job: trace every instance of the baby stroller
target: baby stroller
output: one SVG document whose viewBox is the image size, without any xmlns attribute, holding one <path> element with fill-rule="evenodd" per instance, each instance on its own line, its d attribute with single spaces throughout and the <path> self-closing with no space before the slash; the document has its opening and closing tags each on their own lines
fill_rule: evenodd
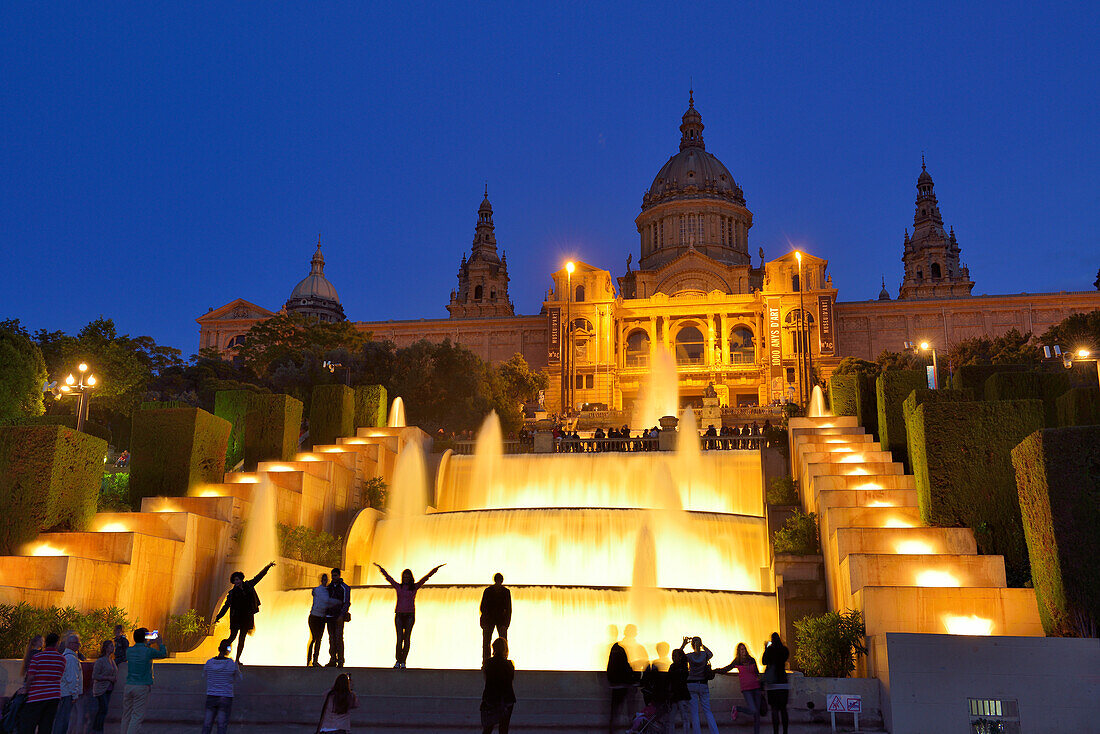
<svg viewBox="0 0 1100 734">
<path fill-rule="evenodd" d="M 660 707 L 651 703 L 635 715 L 632 725 L 626 734 L 638 734 L 649 731 L 660 731 L 661 724 L 668 712 L 666 707 Z"/>
</svg>

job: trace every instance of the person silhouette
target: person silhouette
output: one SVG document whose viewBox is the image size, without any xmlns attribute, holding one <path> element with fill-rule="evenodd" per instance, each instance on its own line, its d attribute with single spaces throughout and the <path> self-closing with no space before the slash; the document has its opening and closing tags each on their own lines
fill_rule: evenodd
<svg viewBox="0 0 1100 734">
<path fill-rule="evenodd" d="M 260 602 L 255 587 L 275 564 L 271 562 L 254 577 L 246 582 L 244 573 L 240 571 L 233 572 L 230 577 L 232 587 L 228 592 L 223 606 L 214 620 L 215 625 L 228 611 L 230 620 L 230 634 L 227 640 L 231 643 L 238 637 L 237 650 L 235 660 L 239 665 L 245 642 L 246 636 L 252 632 L 255 626 L 255 615 L 259 612 Z"/>
<path fill-rule="evenodd" d="M 411 645 L 411 633 L 415 620 L 415 597 L 420 588 L 437 572 L 446 564 L 439 564 L 418 581 L 414 580 L 413 572 L 407 568 L 402 571 L 401 582 L 397 582 L 380 564 L 374 563 L 383 576 L 396 592 L 397 600 L 395 612 L 396 645 L 395 656 L 396 660 L 394 669 L 405 669 Z"/>
<path fill-rule="evenodd" d="M 501 639 L 507 639 L 512 611 L 511 597 L 509 589 L 503 585 L 504 577 L 499 572 L 494 575 L 494 584 L 484 590 L 480 606 L 480 626 L 482 630 L 483 648 L 483 665 L 490 659 L 490 647 L 494 628 Z"/>
</svg>

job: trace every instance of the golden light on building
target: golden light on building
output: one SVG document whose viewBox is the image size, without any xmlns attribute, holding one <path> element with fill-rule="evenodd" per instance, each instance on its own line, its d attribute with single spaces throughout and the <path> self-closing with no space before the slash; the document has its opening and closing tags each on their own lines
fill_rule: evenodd
<svg viewBox="0 0 1100 734">
<path fill-rule="evenodd" d="M 898 554 L 909 555 L 926 555 L 935 553 L 935 550 L 930 543 L 920 540 L 905 540 L 897 543 L 895 549 Z"/>
<path fill-rule="evenodd" d="M 109 522 L 97 528 L 97 532 L 111 533 L 124 532 L 128 532 L 129 528 L 123 522 Z"/>
<path fill-rule="evenodd" d="M 66 554 L 62 549 L 52 546 L 47 543 L 38 543 L 32 549 L 29 555 L 38 556 L 62 556 Z"/>
<path fill-rule="evenodd" d="M 955 576 L 948 572 L 940 570 L 927 569 L 916 573 L 916 585 L 924 587 L 960 587 L 961 583 Z"/>
<path fill-rule="evenodd" d="M 993 634 L 994 625 L 993 620 L 973 615 L 966 616 L 958 615 L 945 615 L 941 618 L 948 634 L 957 635 L 988 636 Z"/>
</svg>

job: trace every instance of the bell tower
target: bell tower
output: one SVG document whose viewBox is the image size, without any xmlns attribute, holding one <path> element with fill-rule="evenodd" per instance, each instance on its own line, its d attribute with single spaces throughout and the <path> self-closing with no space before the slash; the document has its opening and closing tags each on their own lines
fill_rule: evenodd
<svg viewBox="0 0 1100 734">
<path fill-rule="evenodd" d="M 917 180 L 917 195 L 912 236 L 906 231 L 903 242 L 904 278 L 899 291 L 898 299 L 918 299 L 969 296 L 974 285 L 969 276 L 968 268 L 960 262 L 960 250 L 953 229 L 946 233 L 940 212 L 932 178 L 928 172 L 922 154 L 922 171 Z"/>
<path fill-rule="evenodd" d="M 451 318 L 497 318 L 514 316 L 514 309 L 508 295 L 508 278 L 506 255 L 498 255 L 492 207 L 488 198 L 486 185 L 484 197 L 478 211 L 478 217 L 470 257 L 463 256 L 458 273 L 458 289 L 452 292 L 450 302 L 447 307 Z"/>
</svg>

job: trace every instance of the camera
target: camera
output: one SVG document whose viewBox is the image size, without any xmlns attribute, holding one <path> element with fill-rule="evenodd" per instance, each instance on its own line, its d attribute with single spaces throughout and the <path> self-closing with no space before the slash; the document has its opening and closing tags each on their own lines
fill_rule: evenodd
<svg viewBox="0 0 1100 734">
<path fill-rule="evenodd" d="M 146 635 L 146 640 L 155 640 L 159 639 L 159 630 L 153 630 Z"/>
</svg>

